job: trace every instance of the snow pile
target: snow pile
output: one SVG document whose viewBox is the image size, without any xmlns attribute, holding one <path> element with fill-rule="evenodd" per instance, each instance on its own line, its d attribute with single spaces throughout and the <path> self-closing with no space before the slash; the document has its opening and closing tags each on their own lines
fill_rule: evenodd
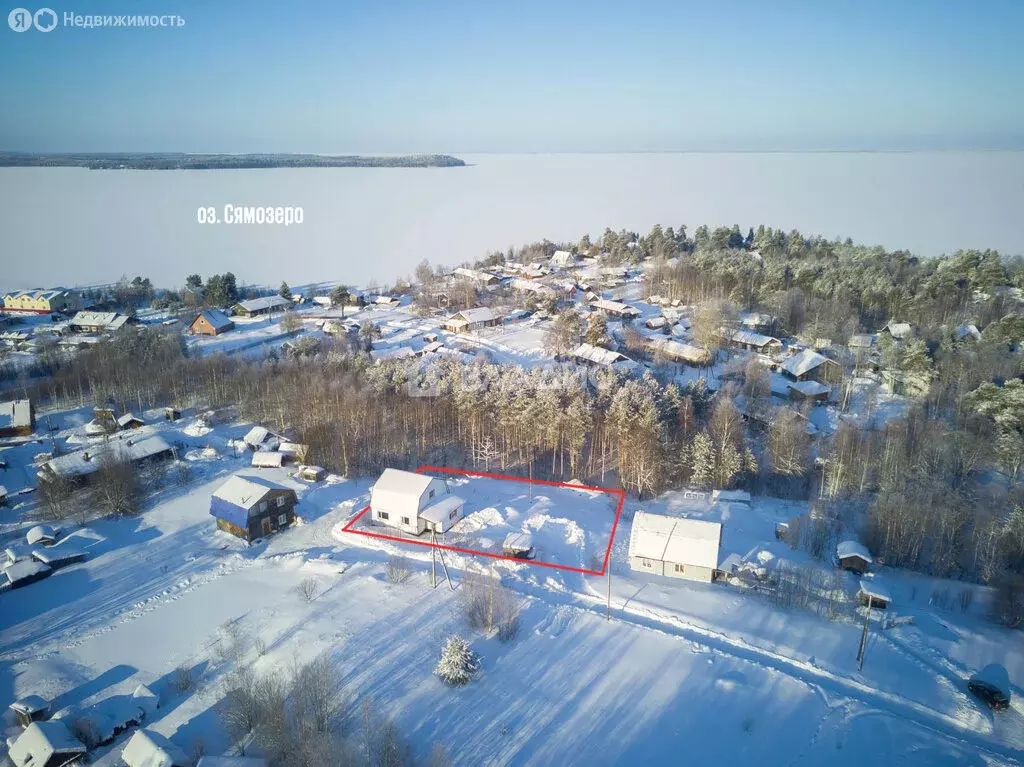
<svg viewBox="0 0 1024 767">
<path fill-rule="evenodd" d="M 489 507 L 468 515 L 458 524 L 458 531 L 461 532 L 479 531 L 487 527 L 504 525 L 505 521 L 499 511 L 493 507 Z"/>
<path fill-rule="evenodd" d="M 196 438 L 200 438 L 209 434 L 212 430 L 203 420 L 197 419 L 183 429 L 182 431 L 185 435 Z"/>
</svg>

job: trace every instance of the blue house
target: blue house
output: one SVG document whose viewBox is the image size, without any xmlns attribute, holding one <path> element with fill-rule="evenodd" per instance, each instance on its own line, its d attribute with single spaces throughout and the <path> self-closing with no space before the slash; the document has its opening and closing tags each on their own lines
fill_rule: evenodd
<svg viewBox="0 0 1024 767">
<path fill-rule="evenodd" d="M 293 523 L 297 498 L 295 491 L 260 478 L 237 476 L 232 477 L 214 492 L 211 498 L 210 513 L 216 520 L 219 529 L 248 541 L 267 536 Z"/>
</svg>

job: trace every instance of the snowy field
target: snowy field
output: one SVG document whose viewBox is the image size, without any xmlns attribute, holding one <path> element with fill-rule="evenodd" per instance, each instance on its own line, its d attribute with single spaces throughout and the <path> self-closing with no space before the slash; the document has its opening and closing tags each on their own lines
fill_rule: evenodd
<svg viewBox="0 0 1024 767">
<path fill-rule="evenodd" d="M 1017 764 L 1024 759 L 1024 722 L 1021 704 L 1024 652 L 1022 635 L 985 623 L 979 607 L 965 615 L 928 606 L 933 580 L 883 572 L 894 593 L 894 612 L 915 622 L 873 632 L 863 672 L 856 667 L 860 626 L 776 607 L 751 591 L 724 584 L 697 584 L 632 573 L 626 560 L 631 520 L 638 508 L 723 522 L 723 556 L 733 552 L 770 567 L 784 560 L 806 565 L 808 556 L 774 539 L 774 525 L 807 508 L 759 497 L 752 505 L 702 506 L 672 492 L 652 501 L 628 500 L 612 547 L 610 621 L 606 613 L 608 578 L 450 552 L 444 557 L 455 586 L 430 587 L 430 548 L 348 534 L 341 531 L 366 504 L 371 478 L 302 483 L 283 469 L 260 470 L 260 475 L 297 489 L 301 524 L 251 547 L 218 531 L 208 513 L 210 493 L 230 474 L 256 474 L 228 443 L 248 430 L 246 423 L 204 428 L 190 414 L 173 425 L 152 412 L 143 430 L 164 436 L 192 468 L 192 484 L 161 486 L 139 517 L 65 526 L 90 557 L 39 582 L 0 595 L 0 706 L 31 693 L 50 698 L 54 710 L 93 703 L 147 684 L 161 696 L 161 706 L 150 726 L 188 751 L 201 738 L 210 754 L 231 746 L 217 718 L 222 678 L 231 666 L 219 650 L 225 623 L 236 622 L 251 645 L 244 661 L 266 670 L 327 652 L 343 676 L 351 713 L 368 696 L 397 721 L 421 758 L 440 741 L 459 765 L 679 763 L 753 762 L 762 765 L 876 764 L 937 765 Z M 478 545 L 498 545 L 509 530 L 531 530 L 541 551 L 586 566 L 592 549 L 608 539 L 614 508 L 609 497 L 535 485 L 533 497 L 498 480 L 471 478 L 457 488 L 469 500 L 464 536 Z M 508 644 L 470 631 L 458 603 L 458 584 L 468 570 L 497 572 L 522 602 L 520 635 Z M 431 674 L 445 636 L 462 632 L 482 656 L 482 676 L 465 688 L 452 691 Z M 1012 710 L 995 716 L 965 693 L 965 678 L 988 663 L 1001 663 L 1014 681 Z M 6 445 L 4 483 L 12 493 L 33 486 L 31 460 L 45 443 Z M 83 445 L 87 410 L 41 415 L 40 434 L 49 423 L 54 440 Z M 24 534 L 35 500 L 30 493 L 12 496 L 10 508 L 0 509 L 0 534 L 8 543 Z M 389 555 L 404 553 L 414 570 L 409 582 L 391 585 L 384 576 Z M 177 694 L 171 681 L 179 666 L 192 670 L 195 689 Z M 312 602 L 299 597 L 298 586 L 312 578 L 319 588 Z M 114 760 L 127 735 L 105 751 Z"/>
</svg>

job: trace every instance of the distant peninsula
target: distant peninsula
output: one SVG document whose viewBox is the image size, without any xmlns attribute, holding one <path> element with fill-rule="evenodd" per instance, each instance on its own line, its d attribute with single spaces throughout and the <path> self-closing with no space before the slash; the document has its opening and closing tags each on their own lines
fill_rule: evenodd
<svg viewBox="0 0 1024 767">
<path fill-rule="evenodd" d="M 395 168 L 461 167 L 467 164 L 457 157 L 437 154 L 390 156 L 337 156 L 306 154 L 201 154 L 179 153 L 36 153 L 0 152 L 0 167 L 77 167 L 102 170 L 119 169 L 150 170 L 195 170 L 281 168 Z"/>
</svg>

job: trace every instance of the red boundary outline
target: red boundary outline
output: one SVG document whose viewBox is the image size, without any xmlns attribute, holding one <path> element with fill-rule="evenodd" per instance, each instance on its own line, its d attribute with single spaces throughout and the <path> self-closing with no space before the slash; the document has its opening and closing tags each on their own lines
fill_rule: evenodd
<svg viewBox="0 0 1024 767">
<path fill-rule="evenodd" d="M 625 500 L 625 492 L 621 490 L 542 480 L 533 480 L 532 484 L 560 487 L 615 495 L 619 497 L 612 529 L 601 571 L 523 559 L 504 555 L 423 541 L 361 530 L 350 529 L 371 507 L 367 504 L 341 531 L 347 533 L 476 555 L 591 575 L 604 575 L 607 571 L 612 547 Z M 457 474 L 473 477 L 480 477 L 528 483 L 532 481 L 526 478 L 456 469 L 442 467 L 420 466 L 415 473 L 434 472 Z"/>
</svg>

